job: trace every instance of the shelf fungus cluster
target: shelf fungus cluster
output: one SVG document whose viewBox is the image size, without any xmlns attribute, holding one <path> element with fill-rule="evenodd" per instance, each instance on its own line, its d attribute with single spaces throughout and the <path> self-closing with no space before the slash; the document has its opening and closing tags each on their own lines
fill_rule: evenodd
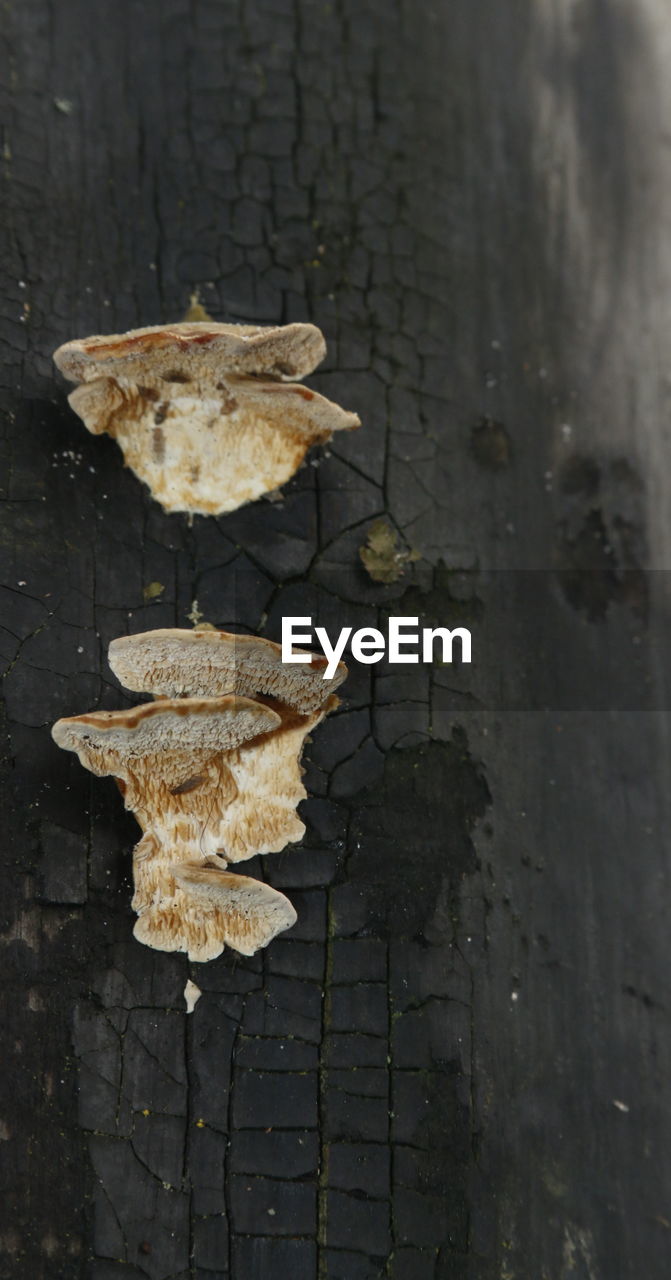
<svg viewBox="0 0 671 1280">
<path fill-rule="evenodd" d="M 116 438 L 129 465 L 167 512 L 222 515 L 281 487 L 294 474 L 312 445 L 328 441 L 334 432 L 359 427 L 360 419 L 300 383 L 324 358 L 326 348 L 321 330 L 308 323 L 294 323 L 278 327 L 228 325 L 207 321 L 143 328 L 118 335 L 96 336 L 67 342 L 54 353 L 55 363 L 67 379 L 78 384 L 68 401 L 92 434 L 107 433 Z"/>
<path fill-rule="evenodd" d="M 155 699 L 127 710 L 93 712 L 58 720 L 52 731 L 57 745 L 77 753 L 82 764 L 96 775 L 112 775 L 144 832 L 133 853 L 135 938 L 157 950 L 186 952 L 192 961 L 215 959 L 227 945 L 249 956 L 295 922 L 295 909 L 282 893 L 254 878 L 232 873 L 228 865 L 280 850 L 305 833 L 296 806 L 305 796 L 300 759 L 306 735 L 339 703 L 334 691 L 348 674 L 342 663 L 332 678 L 324 679 L 325 659 L 317 655 L 299 666 L 283 666 L 280 647 L 265 639 L 213 631 L 187 631 L 166 629 L 115 639 L 109 649 L 110 667 L 129 690 L 153 694 Z"/>
</svg>

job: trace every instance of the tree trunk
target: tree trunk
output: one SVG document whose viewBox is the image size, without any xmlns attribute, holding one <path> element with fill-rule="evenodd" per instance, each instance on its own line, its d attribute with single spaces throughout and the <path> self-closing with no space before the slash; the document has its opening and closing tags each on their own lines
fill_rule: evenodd
<svg viewBox="0 0 671 1280">
<path fill-rule="evenodd" d="M 406 0 L 163 0 L 21 0 L 3 11 L 3 610 L 5 838 L 2 905 L 4 1059 L 0 1095 L 3 1274 L 15 1280 L 224 1280 L 614 1280 L 666 1274 L 671 1226 L 668 787 L 670 759 L 666 653 L 668 518 L 669 147 L 668 15 L 661 0 L 410 3 Z M 342 709 L 318 730 L 308 752 L 305 844 L 254 865 L 297 906 L 298 925 L 250 961 L 228 953 L 206 966 L 150 950 L 133 941 L 129 852 L 139 833 L 110 781 L 93 778 L 50 741 L 49 725 L 60 716 L 128 704 L 105 663 L 112 636 L 201 619 L 278 637 L 281 615 L 309 613 L 337 629 L 402 615 L 473 629 L 472 665 L 351 667 Z M 128 469 L 111 439 L 90 437 L 68 407 L 50 355 L 63 340 L 182 318 L 194 294 L 214 319 L 266 323 L 311 319 L 325 331 L 330 355 L 311 384 L 361 415 L 364 427 L 311 459 L 282 494 L 221 519 L 166 516 Z M 416 556 L 390 586 L 372 582 L 358 553 L 381 516 Z M 188 977 L 204 992 L 190 1015 L 182 995 Z"/>
</svg>

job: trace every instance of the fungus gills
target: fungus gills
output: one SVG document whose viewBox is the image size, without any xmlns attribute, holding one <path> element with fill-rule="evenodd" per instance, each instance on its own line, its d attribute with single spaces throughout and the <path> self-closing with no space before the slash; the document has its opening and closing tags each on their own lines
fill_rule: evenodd
<svg viewBox="0 0 671 1280">
<path fill-rule="evenodd" d="M 261 881 L 229 872 L 229 864 L 280 850 L 305 833 L 295 807 L 306 794 L 301 779 L 300 759 L 305 737 L 338 702 L 332 691 L 348 674 L 342 664 L 332 680 L 322 680 L 323 663 L 317 656 L 298 670 L 282 668 L 278 646 L 260 638 L 218 632 L 166 630 L 117 639 L 110 645 L 110 666 L 130 689 L 159 694 L 159 700 L 122 711 L 100 711 L 58 720 L 51 733 L 59 746 L 77 753 L 82 764 L 97 776 L 112 775 L 144 832 L 133 855 L 135 938 L 161 951 L 186 951 L 191 961 L 213 960 L 227 945 L 249 956 L 297 920 L 288 898 Z"/>
<path fill-rule="evenodd" d="M 68 401 L 92 434 L 108 433 L 117 439 L 127 462 L 167 512 L 222 515 L 281 487 L 298 469 L 311 445 L 328 441 L 334 431 L 358 428 L 360 418 L 293 380 L 305 377 L 323 360 L 326 349 L 321 331 L 311 324 L 296 323 L 278 327 L 227 325 L 207 321 L 143 328 L 120 335 L 98 336 L 70 341 L 53 353 L 56 365 L 70 381 L 78 383 Z"/>
</svg>

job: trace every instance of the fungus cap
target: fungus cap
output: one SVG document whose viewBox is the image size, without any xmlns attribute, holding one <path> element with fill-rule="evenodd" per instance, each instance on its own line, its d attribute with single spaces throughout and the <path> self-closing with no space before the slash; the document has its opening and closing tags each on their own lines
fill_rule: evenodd
<svg viewBox="0 0 671 1280">
<path fill-rule="evenodd" d="M 172 893 L 140 910 L 134 930 L 136 939 L 158 950 L 187 952 L 190 959 L 201 963 L 217 957 L 227 946 L 248 957 L 266 946 L 278 933 L 291 927 L 297 919 L 295 910 L 284 894 L 259 880 L 230 873 L 214 858 L 171 865 L 167 879 L 174 887 Z"/>
<path fill-rule="evenodd" d="M 187 863 L 176 865 L 173 869 L 176 882 L 185 893 L 218 909 L 225 915 L 224 944 L 249 957 L 265 946 L 279 933 L 293 926 L 298 918 L 294 907 L 284 894 L 262 881 L 222 870 L 209 859 L 202 863 Z"/>
<path fill-rule="evenodd" d="M 329 679 L 323 679 L 327 661 L 321 654 L 310 654 L 311 661 L 294 664 L 283 663 L 281 646 L 265 638 L 210 630 L 158 629 L 153 631 L 117 638 L 110 643 L 108 654 L 109 665 L 122 684 L 130 690 L 174 698 L 184 696 L 212 696 L 230 693 L 249 696 L 263 694 L 276 698 L 304 714 L 320 708 L 347 676 L 347 667 L 341 661 L 335 675 Z"/>
<path fill-rule="evenodd" d="M 213 857 L 200 862 L 187 862 L 175 865 L 171 868 L 177 882 L 181 888 L 216 905 L 222 905 L 222 896 L 235 891 L 238 895 L 238 900 L 242 908 L 248 903 L 276 904 L 280 898 L 289 910 L 283 909 L 284 922 L 281 927 L 286 928 L 295 922 L 297 917 L 295 911 L 286 898 L 264 882 L 253 878 L 231 873 Z"/>
<path fill-rule="evenodd" d="M 81 383 L 69 396 L 69 403 L 92 434 L 108 433 L 117 440 L 126 461 L 167 511 L 222 515 L 281 487 L 297 471 L 311 445 L 328 441 L 334 432 L 359 427 L 359 418 L 310 389 L 288 379 L 308 374 L 325 355 L 324 339 L 315 325 L 299 324 L 268 328 L 196 322 L 134 330 L 126 334 L 77 339 L 60 346 L 54 356 L 58 368 L 72 381 Z"/>
<path fill-rule="evenodd" d="M 53 726 L 52 736 L 59 747 L 76 752 L 85 766 L 90 767 L 90 759 L 99 752 L 122 763 L 160 754 L 167 758 L 172 753 L 191 754 L 195 751 L 212 754 L 238 747 L 244 742 L 281 724 L 281 717 L 269 707 L 251 699 L 230 695 L 217 698 L 167 699 L 120 711 L 98 711 L 61 719 Z"/>
<path fill-rule="evenodd" d="M 139 369 L 151 367 L 169 383 L 171 372 L 179 372 L 180 376 L 200 368 L 210 371 L 225 370 L 255 374 L 261 373 L 283 378 L 301 378 L 312 372 L 325 356 L 326 346 L 321 330 L 309 323 L 294 323 L 282 326 L 249 326 L 206 321 L 144 327 L 121 334 L 99 335 L 68 341 L 54 352 L 54 360 L 59 370 L 72 382 L 89 382 L 100 377 L 131 376 Z"/>
</svg>

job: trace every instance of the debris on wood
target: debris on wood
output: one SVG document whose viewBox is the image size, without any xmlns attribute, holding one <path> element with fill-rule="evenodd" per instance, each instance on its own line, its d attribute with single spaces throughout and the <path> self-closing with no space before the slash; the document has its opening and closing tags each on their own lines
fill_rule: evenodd
<svg viewBox="0 0 671 1280">
<path fill-rule="evenodd" d="M 184 994 L 183 992 L 186 1005 L 186 1014 L 192 1014 L 196 1004 L 202 994 L 201 989 L 190 979 L 185 983 Z"/>
<path fill-rule="evenodd" d="M 205 308 L 202 304 L 200 298 L 199 291 L 196 289 L 190 296 L 189 305 L 183 317 L 183 322 L 193 323 L 194 322 L 212 322 L 212 318 Z"/>
<path fill-rule="evenodd" d="M 202 629 L 203 627 L 208 625 L 201 621 L 204 616 L 200 610 L 198 601 L 195 597 L 192 602 L 192 603 L 190 612 L 186 615 L 188 619 L 192 624 L 194 628 Z"/>
<path fill-rule="evenodd" d="M 370 526 L 366 541 L 360 549 L 359 554 L 364 567 L 373 581 L 386 584 L 394 583 L 402 577 L 408 565 L 420 559 L 419 553 L 404 546 L 398 534 L 389 521 L 383 517 L 378 519 Z"/>
<path fill-rule="evenodd" d="M 509 466 L 512 454 L 512 444 L 509 433 L 503 424 L 485 416 L 472 431 L 471 440 L 471 447 L 473 455 L 478 463 L 484 468 L 491 471 L 501 470 Z"/>
</svg>

